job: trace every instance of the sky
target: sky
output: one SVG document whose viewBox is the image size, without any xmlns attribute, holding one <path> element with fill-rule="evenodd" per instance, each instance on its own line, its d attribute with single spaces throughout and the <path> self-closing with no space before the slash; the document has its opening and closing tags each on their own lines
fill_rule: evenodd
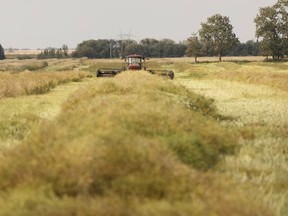
<svg viewBox="0 0 288 216">
<path fill-rule="evenodd" d="M 259 8 L 274 5 L 278 0 L 162 0 L 146 0 L 142 1 L 130 0 L 0 0 L 0 44 L 5 48 L 34 49 L 51 47 L 60 48 L 64 43 L 70 48 L 74 48 L 83 41 L 91 39 L 120 39 L 129 36 L 129 38 L 138 41 L 145 38 L 154 38 L 159 40 L 168 38 L 173 40 L 177 43 L 186 39 L 201 28 L 201 23 L 207 22 L 207 18 L 216 14 L 229 17 L 234 32 L 241 42 L 245 42 L 249 40 L 255 40 L 255 26 L 254 19 L 259 12 Z"/>
</svg>

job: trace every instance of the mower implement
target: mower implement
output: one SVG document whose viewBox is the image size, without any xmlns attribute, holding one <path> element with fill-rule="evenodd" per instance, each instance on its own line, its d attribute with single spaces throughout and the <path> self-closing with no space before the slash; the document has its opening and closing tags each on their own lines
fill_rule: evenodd
<svg viewBox="0 0 288 216">
<path fill-rule="evenodd" d="M 158 75 L 159 76 L 167 77 L 171 79 L 174 79 L 174 72 L 170 70 L 147 70 L 149 73 Z"/>
<path fill-rule="evenodd" d="M 163 70 L 151 69 L 147 70 L 147 68 L 145 60 L 148 59 L 141 55 L 133 54 L 135 55 L 129 55 L 125 58 L 125 62 L 123 67 L 122 68 L 114 69 L 98 69 L 96 73 L 96 76 L 99 77 L 111 77 L 115 76 L 123 71 L 130 70 L 135 71 L 144 70 L 152 74 L 155 74 L 160 76 L 167 77 L 171 79 L 174 79 L 174 72 L 170 70 Z"/>
<path fill-rule="evenodd" d="M 96 73 L 96 76 L 99 77 L 112 77 L 123 71 L 123 69 L 98 69 Z"/>
</svg>

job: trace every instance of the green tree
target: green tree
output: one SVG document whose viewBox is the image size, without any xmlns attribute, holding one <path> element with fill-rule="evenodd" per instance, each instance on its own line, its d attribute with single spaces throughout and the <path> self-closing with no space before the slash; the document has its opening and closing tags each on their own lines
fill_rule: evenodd
<svg viewBox="0 0 288 216">
<path fill-rule="evenodd" d="M 141 49 L 140 48 L 137 42 L 138 41 L 132 40 L 121 40 L 117 41 L 117 43 L 118 45 L 116 51 L 117 49 L 119 53 L 119 57 L 124 57 L 130 54 L 139 54 Z"/>
<path fill-rule="evenodd" d="M 83 41 L 82 43 L 78 44 L 76 49 L 74 53 L 71 55 L 74 57 L 79 57 L 98 58 L 110 58 L 110 52 L 111 44 L 111 40 L 103 39 L 99 39 L 97 40 L 93 40 Z M 114 43 L 113 40 L 112 43 Z"/>
<path fill-rule="evenodd" d="M 283 45 L 282 36 L 280 30 L 280 23 L 278 23 L 278 19 L 279 19 L 275 4 L 274 6 L 261 8 L 259 9 L 259 13 L 254 20 L 256 24 L 256 37 L 260 39 L 261 40 L 260 45 L 260 51 L 262 55 L 267 55 L 267 56 L 271 55 L 274 60 L 277 56 L 278 60 L 284 53 L 283 54 L 284 49 Z"/>
<path fill-rule="evenodd" d="M 285 55 L 287 55 L 288 43 L 288 4 L 287 0 L 278 0 L 278 2 L 270 7 L 264 7 L 259 9 L 259 13 L 254 20 L 256 27 L 256 37 L 260 39 L 260 50 L 262 55 L 271 55 L 273 59 L 279 59 Z"/>
<path fill-rule="evenodd" d="M 157 48 L 159 55 L 159 57 L 174 57 L 176 56 L 175 49 L 176 44 L 173 40 L 169 39 L 163 39 L 159 41 L 156 48 Z"/>
<path fill-rule="evenodd" d="M 254 42 L 253 40 L 249 40 L 245 43 L 238 43 L 237 46 L 234 47 L 231 52 L 228 53 L 228 55 L 235 56 L 258 56 L 259 52 L 259 42 Z"/>
<path fill-rule="evenodd" d="M 187 39 L 187 46 L 186 55 L 190 57 L 194 57 L 195 62 L 197 62 L 197 57 L 201 56 L 203 52 L 203 45 L 200 41 L 198 36 L 197 33 L 193 33 L 192 36 Z"/>
<path fill-rule="evenodd" d="M 5 52 L 4 49 L 0 43 L 0 60 L 2 60 L 6 58 L 5 56 Z"/>
<path fill-rule="evenodd" d="M 68 57 L 69 56 L 68 52 L 69 50 L 68 45 L 64 44 L 63 43 L 62 49 L 64 57 Z"/>
<path fill-rule="evenodd" d="M 143 55 L 149 57 L 160 57 L 160 53 L 158 49 L 157 48 L 157 47 L 159 43 L 159 41 L 155 39 L 151 38 L 145 38 L 140 41 L 140 44 L 142 52 Z"/>
<path fill-rule="evenodd" d="M 208 18 L 206 23 L 201 23 L 202 28 L 199 31 L 199 33 L 201 40 L 206 48 L 207 51 L 212 51 L 213 53 L 218 55 L 220 63 L 222 60 L 222 56 L 229 52 L 239 41 L 235 34 L 234 32 L 233 34 L 233 27 L 230 23 L 229 17 L 223 16 L 222 17 L 219 13 Z"/>
</svg>

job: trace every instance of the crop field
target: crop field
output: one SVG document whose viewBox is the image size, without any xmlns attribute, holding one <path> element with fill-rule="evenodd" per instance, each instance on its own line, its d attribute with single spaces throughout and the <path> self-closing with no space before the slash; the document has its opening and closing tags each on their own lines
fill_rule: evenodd
<svg viewBox="0 0 288 216">
<path fill-rule="evenodd" d="M 197 93 L 203 95 L 207 98 L 213 98 L 218 111 L 221 115 L 229 116 L 230 120 L 222 121 L 220 124 L 230 129 L 238 131 L 239 135 L 238 144 L 240 148 L 238 153 L 232 156 L 225 156 L 224 160 L 218 168 L 218 171 L 231 177 L 241 184 L 251 184 L 255 189 L 251 191 L 251 195 L 254 199 L 263 201 L 272 208 L 276 215 L 286 215 L 288 210 L 288 157 L 287 153 L 288 149 L 288 64 L 284 63 L 244 62 L 246 63 L 224 62 L 222 63 L 211 63 L 195 64 L 191 67 L 187 66 L 185 70 L 179 70 L 178 77 L 178 82 Z M 180 67 L 184 67 L 184 63 Z"/>
<path fill-rule="evenodd" d="M 170 80 L 142 71 L 125 71 L 113 78 L 95 78 L 95 71 L 99 68 L 121 67 L 121 60 L 91 60 L 87 59 L 47 60 L 0 60 L 0 216 L 28 216 L 108 215 L 167 216 L 171 215 L 196 216 L 225 216 L 229 215 L 244 216 L 286 216 L 288 212 L 288 63 L 278 63 L 264 62 L 259 57 L 246 59 L 224 58 L 222 63 L 215 62 L 214 58 L 202 58 L 200 63 L 193 63 L 193 59 L 150 59 L 149 68 L 173 69 L 175 73 L 175 80 Z"/>
</svg>

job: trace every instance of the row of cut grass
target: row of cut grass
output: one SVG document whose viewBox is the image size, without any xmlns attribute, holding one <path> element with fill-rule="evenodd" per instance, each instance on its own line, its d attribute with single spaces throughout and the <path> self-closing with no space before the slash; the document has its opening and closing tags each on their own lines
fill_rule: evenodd
<svg viewBox="0 0 288 216">
<path fill-rule="evenodd" d="M 177 80 L 182 84 L 192 89 L 198 93 L 214 99 L 219 111 L 223 115 L 228 115 L 232 117 L 229 121 L 221 122 L 225 127 L 239 132 L 239 141 L 238 143 L 241 148 L 237 155 L 225 156 L 225 163 L 218 167 L 220 172 L 235 179 L 241 185 L 252 185 L 252 189 L 247 190 L 255 200 L 259 200 L 266 203 L 266 205 L 271 207 L 277 216 L 286 216 L 288 213 L 288 187 L 286 183 L 288 180 L 287 172 L 288 162 L 287 152 L 288 116 L 288 94 L 281 81 L 285 82 L 286 66 L 282 63 L 261 63 L 257 64 L 253 63 L 245 64 L 245 67 L 234 63 L 221 63 L 217 64 L 208 64 L 203 66 L 202 64 L 193 65 L 193 71 L 189 72 L 194 76 L 194 80 L 183 77 Z M 279 80 L 268 77 L 275 75 L 277 76 L 282 74 L 284 76 L 283 80 Z M 197 72 L 197 67 L 204 70 Z M 243 78 L 245 76 L 253 77 L 251 81 L 248 77 Z M 268 81 L 265 86 L 263 80 Z M 214 67 L 220 71 L 214 71 Z"/>
<path fill-rule="evenodd" d="M 37 94 L 41 94 L 46 93 L 60 84 L 69 82 L 73 81 L 74 82 L 80 81 L 87 77 L 91 77 L 91 74 L 86 72 L 76 71 L 64 72 L 32 72 L 10 73 L 0 73 L 0 98 L 11 97 L 15 97 L 25 95 Z"/>
<path fill-rule="evenodd" d="M 46 94 L 40 95 L 32 95 L 19 97 L 7 98 L 2 98 L 0 105 L 0 148 L 13 147 L 25 139 L 30 132 L 32 127 L 36 127 L 41 124 L 41 122 L 48 120 L 52 120 L 60 112 L 62 103 L 66 100 L 69 95 L 75 91 L 80 87 L 84 86 L 92 79 L 88 79 L 82 82 L 73 82 L 61 85 L 55 88 L 50 92 Z"/>
<path fill-rule="evenodd" d="M 274 63 L 252 62 L 244 63 L 226 62 L 221 63 L 213 63 L 191 64 L 187 63 L 179 64 L 174 65 L 179 73 L 178 75 L 183 78 L 210 79 L 219 79 L 228 80 L 246 83 L 260 85 L 264 85 L 279 89 L 284 91 L 288 91 L 288 67 L 287 63 Z"/>
<path fill-rule="evenodd" d="M 179 214 L 184 215 L 206 216 L 247 215 L 265 216 L 272 215 L 267 209 L 252 201 L 241 192 L 228 180 L 210 172 L 202 172 L 212 168 L 217 164 L 223 155 L 232 153 L 235 140 L 233 134 L 227 135 L 227 131 L 218 125 L 213 118 L 216 112 L 209 102 L 184 88 L 175 85 L 168 81 L 144 72 L 124 72 L 112 79 L 98 79 L 76 93 L 63 105 L 63 111 L 54 121 L 43 124 L 39 129 L 35 128 L 30 136 L 26 141 L 12 149 L 3 150 L 0 159 L 0 215 L 62 215 L 118 215 L 163 216 Z"/>
</svg>

